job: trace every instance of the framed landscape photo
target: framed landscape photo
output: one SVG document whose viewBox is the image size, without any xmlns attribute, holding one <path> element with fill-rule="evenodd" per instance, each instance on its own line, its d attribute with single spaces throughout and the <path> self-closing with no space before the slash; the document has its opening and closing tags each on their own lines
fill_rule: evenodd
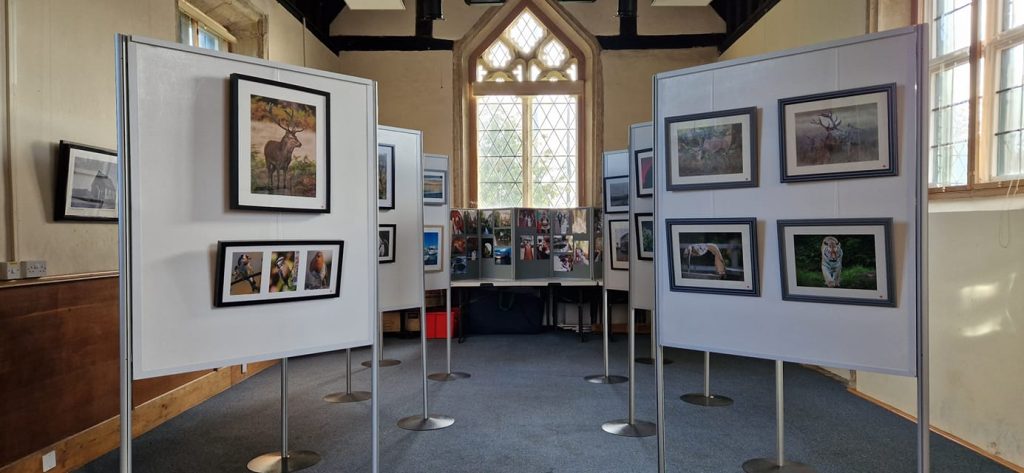
<svg viewBox="0 0 1024 473">
<path fill-rule="evenodd" d="M 791 182 L 898 175 L 895 97 L 896 83 L 882 85 L 788 98 L 779 100 L 781 182 Z"/>
<path fill-rule="evenodd" d="M 628 220 L 622 219 L 608 220 L 609 242 L 609 249 L 611 253 L 610 268 L 614 270 L 629 270 L 629 224 Z"/>
<path fill-rule="evenodd" d="M 654 218 L 652 213 L 637 213 L 634 215 L 637 252 L 638 260 L 654 260 L 654 237 L 655 233 L 654 226 Z"/>
<path fill-rule="evenodd" d="M 892 307 L 896 306 L 891 236 L 893 222 L 891 218 L 857 219 L 782 220 L 777 222 L 779 239 L 783 300 Z"/>
<path fill-rule="evenodd" d="M 214 306 L 223 307 L 339 297 L 344 247 L 344 242 L 339 240 L 303 241 L 218 241 Z"/>
<path fill-rule="evenodd" d="M 394 263 L 396 256 L 395 252 L 396 240 L 396 224 L 380 224 L 378 227 L 378 263 Z"/>
<path fill-rule="evenodd" d="M 447 175 L 447 171 L 441 170 L 424 170 L 423 179 L 423 201 L 424 205 L 443 205 L 447 203 L 447 188 L 448 182 Z"/>
<path fill-rule="evenodd" d="M 758 265 L 756 218 L 707 218 L 703 219 L 668 219 L 666 223 L 670 290 L 680 292 L 693 292 L 750 296 L 760 296 Z"/>
<path fill-rule="evenodd" d="M 623 213 L 629 211 L 629 176 L 619 176 L 615 177 L 607 177 L 604 179 L 605 209 L 605 213 Z"/>
<path fill-rule="evenodd" d="M 444 226 L 424 226 L 424 241 L 423 246 L 424 272 L 438 272 L 443 271 L 443 260 L 444 262 L 443 248 L 445 244 L 444 239 Z"/>
<path fill-rule="evenodd" d="M 666 166 L 667 190 L 674 191 L 726 188 L 758 187 L 758 136 L 757 107 L 735 109 L 671 117 L 665 118 L 666 142 Z"/>
<path fill-rule="evenodd" d="M 654 152 L 652 148 L 647 148 L 638 150 L 634 152 L 634 159 L 635 163 L 634 167 L 636 175 L 636 190 L 638 198 L 650 197 L 653 195 L 654 183 Z"/>
<path fill-rule="evenodd" d="M 378 181 L 377 185 L 378 193 L 378 208 L 390 210 L 395 208 L 395 146 L 386 144 L 378 144 Z"/>
<path fill-rule="evenodd" d="M 70 220 L 116 222 L 118 218 L 117 177 L 117 155 L 115 151 L 63 141 L 59 145 L 59 153 L 55 187 L 54 220 Z"/>
<path fill-rule="evenodd" d="M 232 74 L 230 79 L 231 87 L 231 149 L 230 168 L 231 208 L 261 210 L 330 213 L 330 154 L 329 119 L 330 95 L 326 92 L 277 81 L 239 74 Z"/>
</svg>

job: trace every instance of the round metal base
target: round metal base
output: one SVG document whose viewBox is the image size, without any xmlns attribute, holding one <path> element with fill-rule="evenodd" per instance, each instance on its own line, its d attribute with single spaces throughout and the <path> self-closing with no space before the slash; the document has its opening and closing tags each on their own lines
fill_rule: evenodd
<svg viewBox="0 0 1024 473">
<path fill-rule="evenodd" d="M 336 403 L 352 403 L 365 401 L 371 399 L 372 395 L 370 392 L 362 391 L 354 391 L 350 393 L 343 392 L 335 393 L 324 396 L 323 400 L 327 402 Z"/>
<path fill-rule="evenodd" d="M 702 393 L 691 393 L 680 396 L 681 400 L 687 403 L 705 407 L 723 407 L 732 405 L 734 401 L 731 398 L 714 394 L 706 396 Z"/>
<path fill-rule="evenodd" d="M 387 367 L 399 365 L 402 362 L 399 360 L 390 359 L 386 359 L 380 361 L 378 365 L 381 367 Z M 365 361 L 360 364 L 365 367 L 372 367 L 372 361 Z"/>
<path fill-rule="evenodd" d="M 442 372 L 440 373 L 434 373 L 427 376 L 428 379 L 436 381 L 451 381 L 459 379 L 463 379 L 471 377 L 470 373 L 458 372 L 454 372 L 446 373 Z"/>
<path fill-rule="evenodd" d="M 655 361 L 653 358 L 647 357 L 635 358 L 635 361 L 638 363 L 653 365 Z M 673 360 L 667 358 L 662 361 L 664 365 L 672 364 Z"/>
<path fill-rule="evenodd" d="M 451 417 L 442 415 L 435 415 L 425 418 L 421 415 L 405 417 L 398 422 L 398 426 L 406 430 L 419 431 L 426 431 L 437 430 L 449 427 L 454 424 L 455 420 Z"/>
<path fill-rule="evenodd" d="M 653 423 L 645 421 L 635 420 L 632 424 L 626 419 L 621 419 L 607 422 L 602 425 L 602 429 L 606 432 L 615 435 L 630 437 L 647 437 L 656 435 L 657 431 L 657 426 Z"/>
<path fill-rule="evenodd" d="M 592 375 L 584 378 L 587 382 L 598 384 L 616 384 L 628 382 L 628 378 L 624 376 L 614 375 Z"/>
<path fill-rule="evenodd" d="M 816 470 L 812 467 L 803 463 L 787 461 L 781 466 L 772 459 L 759 458 L 744 462 L 742 466 L 743 471 L 747 473 L 816 473 Z"/>
<path fill-rule="evenodd" d="M 250 471 L 258 473 L 282 473 L 298 471 L 311 467 L 319 463 L 321 459 L 320 455 L 314 452 L 301 450 L 298 451 L 290 450 L 287 458 L 282 459 L 280 452 L 276 452 L 265 454 L 255 458 L 248 463 L 247 467 Z"/>
</svg>

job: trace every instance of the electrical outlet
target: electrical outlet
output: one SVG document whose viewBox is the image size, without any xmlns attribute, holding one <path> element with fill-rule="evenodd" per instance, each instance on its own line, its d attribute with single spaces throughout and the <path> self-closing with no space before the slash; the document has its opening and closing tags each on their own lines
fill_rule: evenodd
<svg viewBox="0 0 1024 473">
<path fill-rule="evenodd" d="M 13 280 L 22 278 L 21 268 L 18 262 L 14 261 L 9 262 L 0 262 L 0 280 Z"/>
<path fill-rule="evenodd" d="M 47 268 L 46 261 L 40 260 L 33 260 L 29 261 L 24 261 L 20 262 L 21 274 L 23 278 L 38 278 L 46 275 Z"/>
<path fill-rule="evenodd" d="M 56 451 L 50 451 L 43 455 L 42 460 L 42 471 L 45 472 L 50 470 L 56 467 Z"/>
</svg>

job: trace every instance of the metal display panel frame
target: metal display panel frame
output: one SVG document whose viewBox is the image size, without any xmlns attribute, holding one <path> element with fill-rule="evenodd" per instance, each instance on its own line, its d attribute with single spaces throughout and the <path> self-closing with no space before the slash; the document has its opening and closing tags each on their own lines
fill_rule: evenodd
<svg viewBox="0 0 1024 473">
<path fill-rule="evenodd" d="M 449 216 L 450 208 L 450 194 L 451 186 L 447 179 L 445 185 L 445 194 L 448 198 L 443 205 L 423 205 L 423 218 L 424 226 L 439 226 L 444 228 L 442 239 L 439 243 L 441 255 L 442 271 L 425 272 L 425 290 L 448 290 L 450 286 L 450 271 L 451 267 L 449 253 L 451 249 L 451 232 Z M 443 171 L 448 172 L 449 160 L 448 156 L 425 154 L 423 160 L 423 171 Z"/>
<path fill-rule="evenodd" d="M 422 251 L 423 244 L 424 208 L 422 200 L 422 178 L 423 170 L 422 131 L 386 126 L 378 126 L 377 144 L 394 146 L 395 172 L 394 209 L 379 209 L 378 224 L 396 224 L 396 234 L 393 251 L 396 261 L 378 266 L 378 302 L 381 311 L 391 311 L 422 307 L 424 300 L 424 277 Z"/>
<path fill-rule="evenodd" d="M 630 270 L 611 269 L 611 262 L 614 257 L 612 240 L 608 224 L 608 220 L 619 220 L 629 218 L 630 213 L 612 213 L 602 212 L 603 218 L 603 243 L 604 247 L 603 258 L 603 277 L 604 287 L 609 290 L 630 291 Z M 616 150 L 603 153 L 603 168 L 604 176 L 609 177 L 629 175 L 630 169 L 629 159 L 632 159 L 628 150 Z M 632 185 L 630 191 L 631 195 L 633 191 Z"/>
<path fill-rule="evenodd" d="M 653 153 L 654 141 L 654 129 L 652 121 L 631 125 L 629 135 L 630 197 L 629 221 L 630 225 L 630 263 L 629 278 L 630 302 L 635 309 L 654 310 L 655 306 L 655 284 L 654 277 L 655 265 L 653 260 L 639 259 L 638 248 L 639 237 L 637 233 L 636 218 L 637 214 L 653 213 L 655 196 L 638 197 L 637 192 L 638 187 L 639 173 L 636 167 L 636 156 L 638 152 L 649 151 Z M 656 226 L 654 236 L 656 240 L 661 233 Z M 657 166 L 657 160 L 655 156 L 654 161 Z M 655 253 L 655 260 L 659 256 Z"/>
</svg>

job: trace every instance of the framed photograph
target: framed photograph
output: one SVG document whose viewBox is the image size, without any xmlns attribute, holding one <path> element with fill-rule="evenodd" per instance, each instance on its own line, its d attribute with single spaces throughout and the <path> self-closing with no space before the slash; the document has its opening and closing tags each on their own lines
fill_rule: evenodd
<svg viewBox="0 0 1024 473">
<path fill-rule="evenodd" d="M 654 218 L 652 213 L 635 213 L 634 217 L 636 241 L 638 260 L 654 260 Z"/>
<path fill-rule="evenodd" d="M 611 255 L 610 267 L 614 270 L 629 270 L 629 224 L 628 220 L 622 219 L 608 220 L 609 240 Z"/>
<path fill-rule="evenodd" d="M 221 307 L 339 297 L 343 257 L 344 242 L 339 240 L 318 241 L 222 241 L 218 243 L 216 284 L 214 306 Z"/>
<path fill-rule="evenodd" d="M 623 213 L 629 211 L 629 176 L 619 176 L 615 177 L 607 177 L 604 179 L 605 209 L 605 213 Z"/>
<path fill-rule="evenodd" d="M 447 186 L 448 182 L 447 175 L 447 171 L 439 170 L 425 170 L 423 176 L 423 201 L 424 205 L 443 205 L 447 203 Z"/>
<path fill-rule="evenodd" d="M 896 307 L 891 236 L 893 222 L 891 218 L 862 219 L 781 220 L 777 222 L 779 239 L 783 300 L 795 301 Z"/>
<path fill-rule="evenodd" d="M 757 107 L 751 107 L 665 118 L 666 140 L 666 165 L 667 189 L 671 191 L 748 187 L 758 187 L 758 162 Z"/>
<path fill-rule="evenodd" d="M 680 292 L 693 292 L 755 296 L 760 296 L 758 265 L 756 218 L 715 218 L 711 219 L 670 219 L 666 221 L 670 290 Z"/>
<path fill-rule="evenodd" d="M 443 253 L 444 241 L 444 226 L 424 226 L 424 241 L 423 246 L 424 272 L 438 272 L 443 271 L 443 265 L 444 257 Z"/>
<path fill-rule="evenodd" d="M 638 150 L 634 152 L 635 171 L 637 176 L 636 183 L 636 194 L 638 198 L 650 197 L 653 195 L 654 183 L 654 171 L 653 167 L 654 161 L 654 152 L 652 148 L 647 148 Z"/>
<path fill-rule="evenodd" d="M 791 182 L 898 175 L 895 98 L 896 94 L 896 83 L 882 85 L 788 98 L 779 100 L 781 182 Z"/>
<path fill-rule="evenodd" d="M 267 79 L 239 74 L 231 74 L 231 153 L 230 166 L 231 209 L 241 209 L 327 213 L 330 209 L 330 95 L 326 92 Z"/>
<path fill-rule="evenodd" d="M 378 263 L 395 263 L 396 229 L 396 224 L 378 224 Z"/>
<path fill-rule="evenodd" d="M 378 194 L 378 208 L 383 209 L 390 210 L 395 208 L 395 149 L 393 145 L 383 144 L 378 144 L 378 157 L 377 161 L 378 167 L 378 180 L 377 184 Z"/>
<path fill-rule="evenodd" d="M 61 141 L 59 145 L 58 168 L 56 174 L 54 216 L 55 220 L 70 220 L 116 222 L 118 218 L 117 179 L 117 155 L 115 151 L 65 141 Z"/>
</svg>

